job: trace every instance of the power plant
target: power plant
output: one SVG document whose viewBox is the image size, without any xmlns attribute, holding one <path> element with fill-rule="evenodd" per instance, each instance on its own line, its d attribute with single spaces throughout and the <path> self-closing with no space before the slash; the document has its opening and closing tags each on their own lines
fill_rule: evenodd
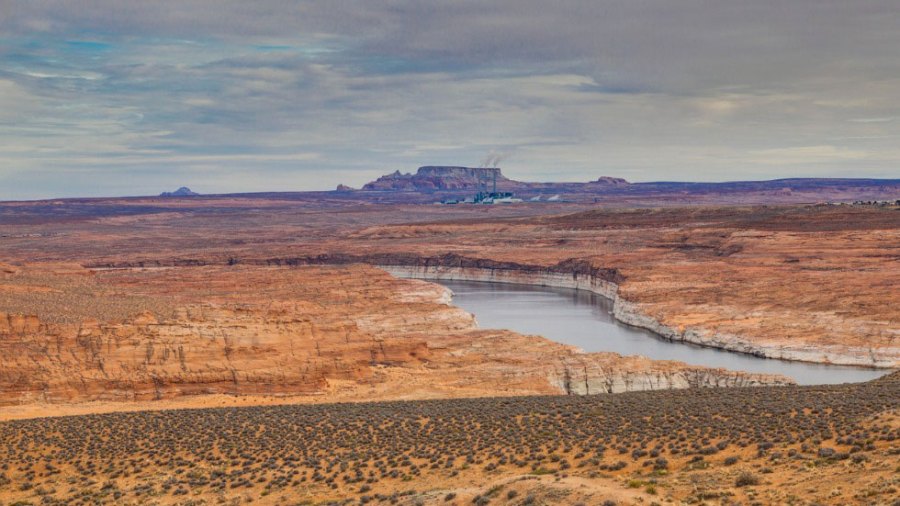
<svg viewBox="0 0 900 506">
<path fill-rule="evenodd" d="M 464 201 L 464 203 L 485 204 L 521 202 L 523 200 L 514 198 L 514 192 L 497 192 L 497 176 L 500 170 L 492 171 L 493 180 L 492 181 L 492 188 L 490 192 L 487 191 L 487 182 L 482 178 L 482 190 L 478 192 L 472 197 Z"/>
<path fill-rule="evenodd" d="M 493 204 L 514 203 L 523 202 L 523 200 L 515 197 L 513 192 L 504 191 L 500 193 L 497 189 L 497 178 L 499 173 L 499 169 L 491 170 L 492 178 L 492 183 L 491 190 L 488 192 L 488 183 L 486 178 L 482 177 L 484 173 L 479 173 L 479 190 L 472 196 L 462 200 L 461 203 L 470 204 Z M 442 202 L 444 204 L 458 204 L 460 201 L 453 199 L 449 199 Z"/>
</svg>

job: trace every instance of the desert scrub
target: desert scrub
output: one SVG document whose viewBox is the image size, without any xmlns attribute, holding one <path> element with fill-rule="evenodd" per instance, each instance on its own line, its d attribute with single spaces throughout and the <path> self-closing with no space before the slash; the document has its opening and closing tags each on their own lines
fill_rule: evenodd
<svg viewBox="0 0 900 506">
<path fill-rule="evenodd" d="M 708 389 L 574 397 L 548 396 L 319 405 L 295 405 L 136 412 L 35 419 L 0 423 L 0 446 L 8 450 L 0 463 L 0 487 L 17 492 L 23 483 L 35 490 L 58 490 L 52 497 L 62 503 L 93 501 L 91 489 L 102 487 L 103 499 L 124 503 L 144 503 L 197 493 L 218 494 L 228 499 L 298 487 L 317 487 L 330 495 L 358 501 L 364 493 L 370 503 L 412 503 L 398 492 L 372 495 L 372 490 L 406 490 L 442 475 L 463 476 L 486 469 L 564 477 L 563 467 L 581 468 L 585 476 L 600 476 L 601 471 L 633 488 L 649 487 L 649 481 L 623 479 L 623 469 L 657 476 L 671 468 L 682 472 L 676 462 L 687 461 L 687 470 L 738 463 L 737 457 L 705 457 L 713 449 L 746 448 L 748 465 L 764 466 L 773 455 L 793 453 L 807 465 L 844 458 L 857 469 L 866 463 L 868 448 L 890 448 L 900 437 L 900 429 L 890 426 L 869 427 L 859 424 L 869 416 L 900 408 L 899 381 L 813 387 L 817 395 L 810 397 L 808 387 L 735 389 L 725 396 Z M 529 497 L 507 498 L 499 489 L 482 495 L 493 503 L 526 504 Z M 736 486 L 757 485 L 759 478 L 738 476 Z M 819 457 L 822 440 L 835 452 Z M 664 412 L 668 424 L 652 420 Z M 457 498 L 452 491 L 443 496 L 448 503 Z M 36 461 L 46 468 L 47 473 L 36 472 Z M 779 415 L 787 412 L 802 413 L 794 418 Z"/>
<path fill-rule="evenodd" d="M 748 471 L 740 472 L 735 481 L 735 487 L 755 486 L 759 484 L 760 482 L 759 478 L 754 474 Z"/>
</svg>

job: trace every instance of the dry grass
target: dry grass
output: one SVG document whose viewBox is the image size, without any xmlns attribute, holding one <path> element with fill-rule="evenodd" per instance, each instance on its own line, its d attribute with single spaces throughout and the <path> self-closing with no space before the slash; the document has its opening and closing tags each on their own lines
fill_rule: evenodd
<svg viewBox="0 0 900 506">
<path fill-rule="evenodd" d="M 766 473 L 769 466 L 842 466 L 863 476 L 871 466 L 896 465 L 900 426 L 890 414 L 900 408 L 900 378 L 896 375 L 866 384 L 813 387 L 778 387 L 647 392 L 583 397 L 556 396 L 301 406 L 278 406 L 106 414 L 16 421 L 0 424 L 0 446 L 5 449 L 0 490 L 1 498 L 47 504 L 185 503 L 189 499 L 213 504 L 239 500 L 298 503 L 303 500 L 388 504 L 443 501 L 448 493 L 486 503 L 524 504 L 530 493 L 533 502 L 550 490 L 539 480 L 606 479 L 620 477 L 642 494 L 671 496 L 687 501 L 700 500 L 711 488 L 693 485 L 693 493 L 678 483 L 695 471 L 709 481 L 731 476 L 717 493 L 724 493 L 738 481 L 743 491 L 757 487 L 739 477 L 751 470 L 761 486 L 772 482 Z M 539 477 L 531 486 L 493 488 L 514 477 Z M 891 496 L 890 486 L 875 486 L 867 499 L 881 500 Z M 739 454 L 740 463 L 726 467 L 725 460 Z M 701 474 L 716 468 L 718 477 Z"/>
</svg>

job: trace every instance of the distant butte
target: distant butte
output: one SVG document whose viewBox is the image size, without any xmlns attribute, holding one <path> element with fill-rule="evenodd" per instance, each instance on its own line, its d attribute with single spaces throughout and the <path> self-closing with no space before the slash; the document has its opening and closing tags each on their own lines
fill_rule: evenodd
<svg viewBox="0 0 900 506">
<path fill-rule="evenodd" d="M 477 168 L 457 166 L 422 166 L 414 174 L 397 171 L 383 176 L 363 186 L 362 190 L 377 191 L 413 191 L 422 192 L 445 191 L 475 191 L 485 189 L 492 189 L 495 183 L 498 190 L 505 191 L 551 190 L 565 186 L 567 190 L 572 186 L 595 187 L 599 185 L 605 187 L 625 187 L 631 184 L 624 179 L 604 176 L 588 183 L 551 183 L 523 182 L 510 179 L 503 174 L 500 168 L 492 167 Z"/>
<path fill-rule="evenodd" d="M 164 192 L 160 194 L 160 197 L 178 197 L 195 196 L 199 196 L 200 194 L 192 191 L 190 188 L 184 186 L 179 188 L 173 192 Z"/>
<path fill-rule="evenodd" d="M 543 200 L 552 196 L 563 196 L 567 202 L 597 202 L 597 198 L 627 200 L 632 203 L 652 201 L 656 205 L 663 199 L 678 199 L 695 204 L 702 201 L 734 204 L 749 203 L 799 203 L 834 202 L 860 200 L 894 201 L 900 186 L 900 179 L 810 178 L 797 178 L 755 181 L 699 182 L 678 181 L 630 182 L 621 178 L 605 176 L 586 182 L 529 182 L 510 179 L 495 167 L 478 168 L 455 166 L 422 166 L 413 174 L 394 171 L 364 185 L 361 190 L 382 193 L 378 198 L 390 198 L 384 194 L 395 193 L 397 199 L 415 199 L 418 193 L 425 199 L 430 194 L 440 193 L 444 197 L 465 198 L 479 191 L 492 191 L 496 182 L 496 192 L 513 192 L 518 197 Z"/>
<path fill-rule="evenodd" d="M 626 179 L 604 176 L 602 176 L 592 183 L 613 186 L 627 186 L 631 184 Z"/>
<path fill-rule="evenodd" d="M 363 190 L 391 190 L 414 191 L 457 190 L 476 190 L 493 184 L 496 177 L 497 186 L 507 187 L 509 183 L 518 185 L 522 183 L 510 180 L 502 174 L 500 168 L 476 168 L 456 166 L 424 166 L 419 168 L 415 174 L 403 174 L 399 170 L 381 177 L 363 186 Z"/>
</svg>

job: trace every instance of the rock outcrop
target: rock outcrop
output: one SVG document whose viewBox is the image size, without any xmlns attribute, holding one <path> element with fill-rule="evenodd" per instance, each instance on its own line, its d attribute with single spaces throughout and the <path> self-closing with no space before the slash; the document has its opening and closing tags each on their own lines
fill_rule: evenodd
<svg viewBox="0 0 900 506">
<path fill-rule="evenodd" d="M 803 360 L 896 366 L 900 312 L 891 288 L 900 285 L 897 261 L 900 242 L 900 212 L 889 206 L 714 207 L 611 209 L 596 206 L 584 212 L 566 213 L 554 204 L 518 206 L 425 206 L 361 205 L 347 196 L 324 192 L 313 199 L 249 198 L 147 199 L 53 203 L 12 203 L 1 206 L 6 227 L 2 232 L 3 261 L 19 272 L 0 273 L 0 313 L 37 316 L 43 325 L 79 325 L 90 318 L 104 325 L 122 323 L 147 310 L 161 323 L 171 322 L 176 308 L 221 303 L 221 296 L 230 304 L 290 300 L 296 296 L 269 292 L 300 265 L 364 262 L 377 265 L 460 268 L 487 271 L 494 280 L 523 278 L 523 273 L 575 282 L 596 290 L 618 288 L 617 315 L 669 337 L 748 352 Z M 416 384 L 416 396 L 487 395 L 496 389 L 517 392 L 560 391 L 549 385 L 550 368 L 539 384 L 529 372 L 526 386 L 509 383 L 524 370 L 541 364 L 512 355 L 504 366 L 496 361 L 502 349 L 494 348 L 468 363 L 451 354 L 475 339 L 462 332 L 391 335 L 427 342 L 428 364 L 373 366 L 372 381 L 330 379 L 322 392 L 330 399 L 351 399 L 364 387 L 387 399 L 392 385 Z M 346 285 L 371 295 L 372 301 L 394 300 L 355 282 Z M 511 336 L 486 331 L 484 338 L 510 343 Z M 207 291 L 222 279 L 224 295 L 211 298 Z M 293 286 L 324 291 L 319 286 L 296 277 Z M 539 341 L 525 340 L 506 345 L 529 350 Z M 155 267 L 149 271 L 105 270 L 114 267 Z M 22 347 L 3 350 L 6 356 L 22 355 Z M 45 261 L 68 262 L 49 269 Z M 34 273 L 27 265 L 41 260 Z"/>
<path fill-rule="evenodd" d="M 0 405 L 42 402 L 117 401 L 146 401 L 204 394 L 303 396 L 324 400 L 347 400 L 567 393 L 577 394 L 710 386 L 739 386 L 788 383 L 787 378 L 696 367 L 608 353 L 591 354 L 535 336 L 477 328 L 471 315 L 449 304 L 451 292 L 437 284 L 393 278 L 381 270 L 361 265 L 290 267 L 245 266 L 101 271 L 85 281 L 81 273 L 57 274 L 34 277 L 53 292 L 50 297 L 32 299 L 47 307 L 35 307 L 24 298 L 5 298 L 0 312 Z M 17 275 L 4 281 L 0 291 L 36 289 L 35 285 L 16 284 Z M 81 304 L 75 297 L 86 290 L 97 292 L 89 304 Z M 41 317 L 42 310 L 53 316 L 67 306 L 69 319 Z M 123 309 L 149 307 L 123 318 Z M 138 297 L 122 306 L 122 292 Z M 22 277 L 40 267 L 32 265 Z M 70 285 L 73 275 L 81 280 Z"/>
<path fill-rule="evenodd" d="M 628 186 L 631 184 L 626 180 L 622 178 L 618 178 L 606 176 L 602 176 L 591 183 L 600 185 L 616 187 L 623 187 Z"/>
<path fill-rule="evenodd" d="M 434 310 L 423 314 L 402 315 L 402 304 L 375 296 L 393 290 L 391 279 L 382 277 L 380 287 L 369 288 L 369 297 L 361 297 L 366 270 L 349 268 L 340 270 L 313 268 L 281 274 L 277 290 L 264 289 L 266 296 L 256 297 L 238 287 L 244 281 L 275 282 L 268 272 L 251 273 L 242 280 L 233 273 L 212 269 L 173 273 L 106 273 L 104 283 L 112 281 L 121 289 L 138 278 L 150 283 L 142 288 L 154 297 L 173 297 L 180 300 L 169 314 L 140 313 L 123 320 L 105 321 L 87 316 L 77 323 L 44 322 L 37 314 L 0 313 L 0 404 L 97 400 L 148 400 L 209 393 L 287 395 L 324 393 L 331 381 L 363 382 L 371 378 L 375 366 L 391 364 L 415 365 L 429 358 L 428 344 L 422 339 L 408 336 L 427 329 L 449 331 L 468 328 L 470 317 L 460 310 L 443 305 L 446 289 L 421 283 L 404 294 L 409 304 L 435 304 Z M 117 301 L 102 298 L 97 301 L 98 316 Z M 346 288 L 347 276 L 359 279 L 354 288 Z"/>
<path fill-rule="evenodd" d="M 498 168 L 480 168 L 433 166 L 419 167 L 416 174 L 393 172 L 363 186 L 363 190 L 376 190 L 382 192 L 396 191 L 395 201 L 424 202 L 429 193 L 442 192 L 448 197 L 461 198 L 475 191 L 493 189 L 493 175 L 497 173 L 497 190 L 513 192 L 518 196 L 528 198 L 558 196 L 554 201 L 585 202 L 616 201 L 630 205 L 637 203 L 654 206 L 666 203 L 678 202 L 683 205 L 695 205 L 701 203 L 800 203 L 863 200 L 894 202 L 900 190 L 900 179 L 865 179 L 803 178 L 751 181 L 707 182 L 678 182 L 668 181 L 632 183 L 622 178 L 603 176 L 587 182 L 539 182 L 508 179 Z M 416 193 L 425 194 L 417 200 Z M 374 197 L 384 199 L 383 194 Z"/>
<path fill-rule="evenodd" d="M 257 208 L 222 219 L 213 214 L 181 220 L 180 224 L 144 222 L 139 229 L 119 226 L 108 243 L 96 240 L 111 229 L 82 225 L 64 241 L 9 240 L 4 242 L 14 261 L 40 254 L 79 259 L 94 267 L 184 266 L 214 264 L 292 265 L 363 262 L 379 265 L 436 265 L 520 271 L 556 269 L 555 274 L 575 273 L 558 265 L 569 259 L 615 272 L 623 279 L 616 282 L 621 303 L 619 317 L 637 323 L 637 314 L 653 331 L 673 338 L 768 356 L 838 364 L 898 367 L 900 309 L 890 289 L 900 283 L 900 270 L 896 269 L 900 236 L 900 214 L 894 206 L 838 205 L 607 209 L 599 207 L 579 213 L 547 214 L 549 207 L 419 206 L 411 216 L 408 209 L 374 205 L 335 213 L 279 211 L 275 207 Z M 154 248 L 145 247 L 146 237 L 154 237 Z M 531 217 L 514 215 L 521 212 L 536 213 Z"/>
<path fill-rule="evenodd" d="M 176 190 L 172 192 L 164 192 L 160 194 L 160 197 L 182 197 L 199 196 L 200 194 L 192 191 L 187 187 L 181 187 Z"/>
<path fill-rule="evenodd" d="M 664 324 L 648 314 L 648 309 L 640 304 L 623 299 L 620 295 L 618 285 L 624 278 L 614 270 L 590 268 L 585 262 L 570 261 L 547 267 L 462 259 L 451 255 L 437 258 L 423 259 L 403 265 L 390 260 L 381 267 L 397 276 L 410 278 L 511 283 L 579 289 L 593 292 L 613 300 L 615 318 L 624 323 L 649 330 L 669 341 L 678 341 L 764 357 L 788 360 L 885 368 L 896 368 L 900 362 L 900 347 L 886 347 L 874 348 L 840 344 L 816 345 L 800 342 L 763 342 L 735 334 L 694 327 L 675 328 Z"/>
<path fill-rule="evenodd" d="M 381 177 L 363 186 L 364 190 L 432 191 L 441 190 L 464 190 L 475 191 L 492 189 L 495 179 L 499 188 L 506 188 L 511 181 L 502 174 L 500 168 L 478 168 L 447 166 L 424 166 L 419 168 L 415 174 L 395 172 Z"/>
<path fill-rule="evenodd" d="M 506 177 L 499 168 L 479 168 L 448 166 L 422 166 L 414 174 L 397 171 L 383 176 L 363 186 L 363 190 L 421 192 L 460 192 L 493 191 L 495 182 L 498 191 L 509 191 L 539 194 L 551 192 L 589 192 L 601 189 L 626 188 L 632 184 L 624 179 L 604 176 L 588 183 L 548 183 L 515 181 Z"/>
</svg>

